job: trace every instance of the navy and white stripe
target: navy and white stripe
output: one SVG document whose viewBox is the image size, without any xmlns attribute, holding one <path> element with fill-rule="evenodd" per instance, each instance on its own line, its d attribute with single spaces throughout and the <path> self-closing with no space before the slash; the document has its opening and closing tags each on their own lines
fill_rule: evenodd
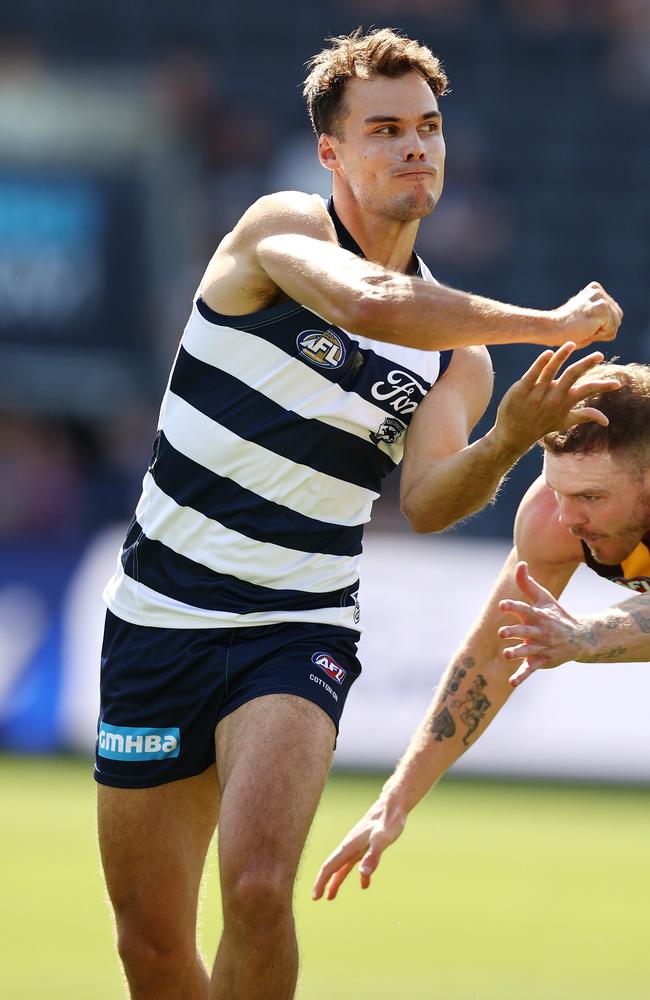
<svg viewBox="0 0 650 1000">
<path fill-rule="evenodd" d="M 218 315 L 199 299 L 195 304 L 179 348 L 162 406 L 153 460 L 143 482 L 143 492 L 105 596 L 111 612 L 130 622 L 157 627 L 228 627 L 298 621 L 335 624 L 359 631 L 357 593 L 363 526 L 368 520 L 383 479 L 402 458 L 405 433 L 413 413 L 448 361 L 447 355 L 395 346 L 348 334 L 292 301 L 242 318 Z M 335 344 L 337 364 L 318 361 L 302 348 L 306 330 Z M 433 281 L 422 264 L 421 276 Z"/>
</svg>

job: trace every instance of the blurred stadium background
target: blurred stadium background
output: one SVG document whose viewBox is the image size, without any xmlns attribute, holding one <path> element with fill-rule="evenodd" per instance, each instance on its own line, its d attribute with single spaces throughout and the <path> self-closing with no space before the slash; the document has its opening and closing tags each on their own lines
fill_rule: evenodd
<svg viewBox="0 0 650 1000">
<path fill-rule="evenodd" d="M 318 166 L 301 95 L 304 62 L 330 35 L 373 24 L 393 24 L 429 44 L 444 61 L 453 91 L 443 102 L 448 150 L 447 184 L 440 206 L 423 227 L 418 249 L 442 282 L 526 305 L 552 308 L 595 277 L 622 302 L 626 318 L 614 352 L 624 361 L 650 361 L 650 1 L 641 0 L 343 0 L 239 4 L 159 1 L 0 0 L 0 550 L 0 863 L 3 873 L 0 994 L 14 1000 L 119 996 L 119 983 L 92 839 L 92 790 L 87 760 L 93 742 L 103 586 L 137 497 L 155 427 L 158 403 L 195 286 L 214 247 L 252 199 L 286 187 L 327 193 L 327 176 Z M 650 962 L 640 929 L 647 935 L 649 728 L 650 681 L 645 664 L 573 668 L 526 684 L 491 731 L 457 768 L 475 779 L 446 783 L 423 808 L 369 897 L 348 894 L 329 909 L 300 907 L 306 941 L 303 996 L 351 998 L 511 998 L 648 997 Z M 508 545 L 514 509 L 540 464 L 533 452 L 514 469 L 497 503 L 443 538 L 411 538 L 398 512 L 397 481 L 390 480 L 368 534 L 363 590 L 365 674 L 352 694 L 337 757 L 340 768 L 391 768 L 450 654 L 481 604 Z M 325 799 L 305 865 L 303 895 L 319 860 L 373 795 L 379 780 L 336 777 Z M 482 426 L 488 428 L 502 393 L 530 362 L 534 349 L 495 349 L 496 399 Z M 605 606 L 618 592 L 581 574 L 568 598 L 576 610 Z M 609 782 L 607 788 L 528 786 L 532 777 Z M 476 777 L 517 777 L 513 785 L 475 784 Z"/>
</svg>

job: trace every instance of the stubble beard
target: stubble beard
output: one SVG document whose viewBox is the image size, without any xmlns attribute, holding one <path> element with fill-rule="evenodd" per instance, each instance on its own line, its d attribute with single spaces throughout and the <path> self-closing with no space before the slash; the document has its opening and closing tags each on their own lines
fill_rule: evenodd
<svg viewBox="0 0 650 1000">
<path fill-rule="evenodd" d="M 391 199 L 381 199 L 376 197 L 374 191 L 369 191 L 363 201 L 363 209 L 371 215 L 378 216 L 390 221 L 404 223 L 416 221 L 425 218 L 433 212 L 437 204 L 438 196 L 430 192 L 423 193 L 406 192 Z"/>
<path fill-rule="evenodd" d="M 404 194 L 394 200 L 385 207 L 384 214 L 393 221 L 404 222 L 409 222 L 424 218 L 433 212 L 437 203 L 437 199 L 431 192 L 427 192 L 424 196 L 413 193 Z"/>
<path fill-rule="evenodd" d="M 607 556 L 607 563 L 614 565 L 629 557 L 639 543 L 650 530 L 650 497 L 643 494 L 634 515 L 616 531 L 615 535 L 608 535 L 597 537 L 591 542 L 585 539 L 587 545 L 598 562 L 603 560 L 593 551 L 592 546 L 598 547 L 601 542 L 620 540 L 613 553 Z"/>
</svg>

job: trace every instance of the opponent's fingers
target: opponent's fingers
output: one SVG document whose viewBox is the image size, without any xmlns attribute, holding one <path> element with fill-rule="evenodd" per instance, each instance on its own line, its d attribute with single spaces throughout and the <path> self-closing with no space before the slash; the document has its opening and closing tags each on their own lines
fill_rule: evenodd
<svg viewBox="0 0 650 1000">
<path fill-rule="evenodd" d="M 329 882 L 326 895 L 327 900 L 331 900 L 335 899 L 340 887 L 354 866 L 354 862 L 349 862 L 344 865 L 335 872 Z"/>
<path fill-rule="evenodd" d="M 537 668 L 531 665 L 528 661 L 524 661 L 513 674 L 509 677 L 509 683 L 513 688 L 517 687 L 533 673 L 534 673 Z"/>
<path fill-rule="evenodd" d="M 593 395 L 617 391 L 621 387 L 621 383 L 616 379 L 593 379 L 583 381 L 576 384 L 571 387 L 571 397 L 574 402 L 581 401 Z M 561 378 L 557 385 L 561 384 L 562 380 Z"/>
<path fill-rule="evenodd" d="M 553 357 L 554 351 L 547 349 L 535 359 L 528 369 L 522 374 L 518 380 L 518 384 L 530 388 L 535 385 L 549 360 Z"/>
<path fill-rule="evenodd" d="M 370 876 L 377 868 L 384 850 L 392 843 L 394 838 L 384 832 L 378 833 L 371 837 L 370 844 L 363 858 L 359 867 L 360 873 L 364 876 Z"/>
<path fill-rule="evenodd" d="M 503 654 L 504 658 L 508 660 L 519 659 L 529 659 L 534 656 L 540 656 L 545 652 L 545 648 L 538 643 L 527 641 L 518 645 L 504 649 Z"/>
<path fill-rule="evenodd" d="M 558 384 L 563 388 L 569 387 L 593 368 L 604 360 L 604 354 L 600 351 L 595 351 L 567 366 L 558 379 Z"/>
<path fill-rule="evenodd" d="M 604 427 L 609 426 L 609 419 L 599 410 L 593 407 L 578 407 L 568 411 L 566 427 L 569 427 L 578 424 L 590 422 L 595 422 Z"/>
<path fill-rule="evenodd" d="M 362 860 L 359 869 L 361 886 L 364 890 L 370 886 L 371 877 L 376 870 L 379 864 L 383 848 L 378 849 L 375 847 L 371 847 Z"/>
<path fill-rule="evenodd" d="M 545 602 L 555 603 L 555 599 L 551 593 L 541 585 L 530 575 L 526 561 L 520 561 L 517 565 L 515 571 L 515 580 L 520 590 L 535 603 Z"/>
<path fill-rule="evenodd" d="M 538 375 L 537 382 L 550 382 L 556 377 L 559 370 L 576 348 L 575 342 L 567 341 L 559 347 L 553 353 L 547 360 Z"/>
<path fill-rule="evenodd" d="M 531 625 L 526 625 L 519 624 L 515 625 L 503 626 L 498 629 L 498 634 L 501 639 L 508 639 L 529 640 L 538 637 L 539 633 L 539 629 Z"/>
<path fill-rule="evenodd" d="M 531 623 L 534 619 L 531 610 L 531 605 L 523 601 L 519 601 L 510 599 L 504 599 L 499 602 L 499 610 L 504 613 L 511 614 L 519 618 L 522 623 Z"/>
<path fill-rule="evenodd" d="M 353 866 L 363 855 L 363 848 L 355 850 L 351 845 L 344 843 L 331 854 L 321 866 L 312 887 L 312 899 L 320 899 L 331 877 L 340 870 L 347 868 L 344 876 L 339 880 L 339 884 Z"/>
</svg>

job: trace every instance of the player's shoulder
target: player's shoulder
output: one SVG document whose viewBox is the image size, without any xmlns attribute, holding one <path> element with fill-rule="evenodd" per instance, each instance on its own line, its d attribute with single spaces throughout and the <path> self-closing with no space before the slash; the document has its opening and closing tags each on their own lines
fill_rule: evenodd
<svg viewBox="0 0 650 1000">
<path fill-rule="evenodd" d="M 515 542 L 520 558 L 556 564 L 575 564 L 581 562 L 583 557 L 580 541 L 574 537 L 560 521 L 558 504 L 554 493 L 546 483 L 545 478 L 541 474 L 529 488 L 520 503 L 515 520 Z"/>
<path fill-rule="evenodd" d="M 233 242 L 255 240 L 285 233 L 307 235 L 323 239 L 336 240 L 335 228 L 323 198 L 318 195 L 295 191 L 281 191 L 261 196 L 244 213 L 231 234 Z"/>
<path fill-rule="evenodd" d="M 325 203 L 320 196 L 293 191 L 284 191 L 262 196 L 247 209 L 232 230 L 222 240 L 207 267 L 200 286 L 200 294 L 213 310 L 231 315 L 248 313 L 276 303 L 282 293 L 260 266 L 258 253 L 264 239 L 300 235 L 337 243 L 336 232 Z"/>
</svg>

